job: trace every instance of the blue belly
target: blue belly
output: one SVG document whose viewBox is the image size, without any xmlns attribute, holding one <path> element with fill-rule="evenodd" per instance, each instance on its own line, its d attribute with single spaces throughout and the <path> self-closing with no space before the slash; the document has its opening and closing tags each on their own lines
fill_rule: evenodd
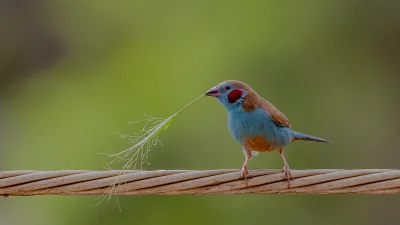
<svg viewBox="0 0 400 225">
<path fill-rule="evenodd" d="M 272 149 L 276 149 L 281 147 L 285 147 L 291 141 L 292 137 L 292 130 L 289 128 L 277 125 L 273 120 L 270 115 L 263 110 L 259 108 L 255 110 L 250 112 L 245 112 L 241 107 L 238 109 L 229 111 L 228 118 L 228 122 L 230 131 L 232 135 L 239 143 L 243 144 L 246 137 L 253 137 L 260 136 L 266 139 L 266 141 L 272 145 Z"/>
</svg>

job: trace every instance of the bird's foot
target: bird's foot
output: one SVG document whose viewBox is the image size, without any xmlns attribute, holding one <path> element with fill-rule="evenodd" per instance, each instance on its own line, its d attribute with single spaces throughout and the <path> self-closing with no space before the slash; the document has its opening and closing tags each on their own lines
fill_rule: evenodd
<svg viewBox="0 0 400 225">
<path fill-rule="evenodd" d="M 294 180 L 293 176 L 291 174 L 290 170 L 289 165 L 285 164 L 283 168 L 284 175 L 284 179 L 285 177 L 289 182 L 291 179 Z"/>
<path fill-rule="evenodd" d="M 243 166 L 241 172 L 241 179 L 243 179 L 247 180 L 247 177 L 249 173 L 247 167 L 248 166 Z"/>
</svg>

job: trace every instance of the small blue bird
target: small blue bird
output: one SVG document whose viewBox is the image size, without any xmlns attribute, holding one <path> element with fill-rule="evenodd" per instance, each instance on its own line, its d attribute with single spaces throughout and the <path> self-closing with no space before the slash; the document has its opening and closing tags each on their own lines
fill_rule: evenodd
<svg viewBox="0 0 400 225">
<path fill-rule="evenodd" d="M 292 141 L 300 140 L 329 143 L 332 141 L 294 131 L 290 128 L 291 124 L 285 115 L 269 102 L 261 97 L 251 88 L 246 84 L 242 82 L 234 80 L 229 80 L 221 83 L 207 91 L 205 95 L 216 97 L 221 104 L 228 110 L 228 119 L 229 129 L 233 137 L 242 145 L 244 154 L 246 158 L 241 171 L 241 178 L 247 178 L 248 172 L 247 166 L 250 159 L 258 154 L 258 152 L 269 152 L 274 150 L 278 150 L 283 161 L 284 165 L 283 170 L 285 178 L 289 180 L 293 178 L 290 172 L 290 169 L 284 155 L 284 147 Z"/>
</svg>

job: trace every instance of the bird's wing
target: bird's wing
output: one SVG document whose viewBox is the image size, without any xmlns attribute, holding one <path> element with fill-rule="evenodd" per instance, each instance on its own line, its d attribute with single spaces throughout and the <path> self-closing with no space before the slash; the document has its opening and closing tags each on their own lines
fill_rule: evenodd
<svg viewBox="0 0 400 225">
<path fill-rule="evenodd" d="M 277 125 L 286 127 L 290 128 L 291 124 L 287 117 L 281 112 L 273 105 L 268 101 L 264 99 L 262 99 L 261 108 L 267 113 L 268 113 Z"/>
<path fill-rule="evenodd" d="M 268 101 L 264 99 L 253 91 L 249 91 L 249 92 L 245 99 L 243 103 L 243 109 L 246 111 L 252 111 L 256 109 L 258 107 L 262 108 L 267 114 L 269 114 L 275 123 L 280 126 L 289 127 L 291 126 L 291 124 L 287 117 L 282 113 L 273 105 Z"/>
</svg>

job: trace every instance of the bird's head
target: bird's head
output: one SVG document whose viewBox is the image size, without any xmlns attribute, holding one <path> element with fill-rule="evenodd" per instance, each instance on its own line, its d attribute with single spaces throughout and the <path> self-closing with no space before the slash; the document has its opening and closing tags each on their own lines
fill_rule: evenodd
<svg viewBox="0 0 400 225">
<path fill-rule="evenodd" d="M 242 82 L 234 80 L 230 80 L 222 82 L 221 83 L 207 91 L 205 95 L 214 97 L 218 99 L 220 103 L 224 106 L 229 110 L 232 110 L 241 106 L 246 97 L 249 93 L 254 91 L 248 86 L 248 85 Z"/>
</svg>

